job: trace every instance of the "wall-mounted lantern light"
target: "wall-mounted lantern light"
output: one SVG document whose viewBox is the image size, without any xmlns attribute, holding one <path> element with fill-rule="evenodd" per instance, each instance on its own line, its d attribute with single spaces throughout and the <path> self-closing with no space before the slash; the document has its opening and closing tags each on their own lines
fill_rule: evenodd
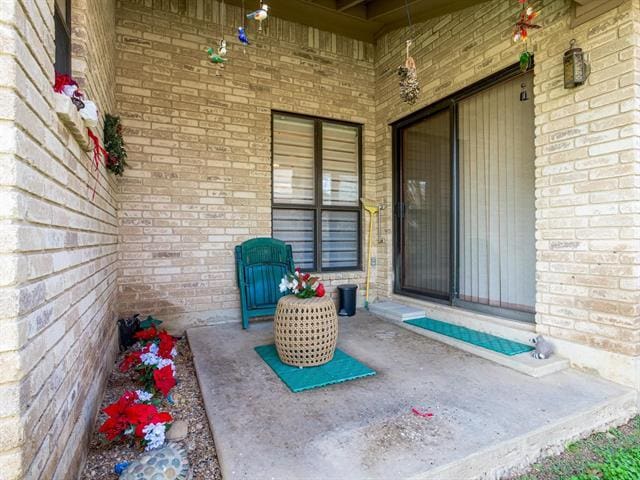
<svg viewBox="0 0 640 480">
<path fill-rule="evenodd" d="M 588 60 L 588 55 L 580 48 L 575 46 L 576 42 L 575 40 L 570 40 L 570 49 L 565 52 L 563 60 L 564 70 L 564 87 L 567 89 L 574 88 L 585 83 L 590 73 L 590 67 L 587 62 Z"/>
</svg>

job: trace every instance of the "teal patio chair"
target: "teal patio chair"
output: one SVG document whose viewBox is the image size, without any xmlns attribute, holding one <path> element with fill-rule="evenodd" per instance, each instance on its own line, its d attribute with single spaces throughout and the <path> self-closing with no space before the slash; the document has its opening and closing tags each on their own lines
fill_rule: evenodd
<svg viewBox="0 0 640 480">
<path fill-rule="evenodd" d="M 281 280 L 286 274 L 294 271 L 294 265 L 291 246 L 279 240 L 268 238 L 257 238 L 246 241 L 235 248 L 236 270 L 242 310 L 242 328 L 247 330 L 250 318 L 274 315 L 278 300 L 286 294 L 279 292 L 279 285 Z"/>
</svg>

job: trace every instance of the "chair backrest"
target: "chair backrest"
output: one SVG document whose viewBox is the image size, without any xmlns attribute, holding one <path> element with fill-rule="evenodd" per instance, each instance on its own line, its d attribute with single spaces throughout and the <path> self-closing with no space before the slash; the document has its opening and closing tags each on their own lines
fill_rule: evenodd
<svg viewBox="0 0 640 480">
<path fill-rule="evenodd" d="M 288 273 L 294 271 L 294 265 L 291 246 L 279 240 L 270 238 L 256 238 L 247 241 L 235 248 L 237 266 L 238 282 L 241 289 L 244 284 L 244 299 L 247 309 L 263 309 L 271 307 L 275 308 L 278 301 L 284 294 L 279 291 L 279 285 L 282 278 Z"/>
</svg>

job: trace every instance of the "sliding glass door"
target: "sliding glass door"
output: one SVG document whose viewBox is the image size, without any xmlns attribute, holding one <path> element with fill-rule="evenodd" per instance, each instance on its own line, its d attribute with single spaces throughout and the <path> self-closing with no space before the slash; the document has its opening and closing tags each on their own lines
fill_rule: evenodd
<svg viewBox="0 0 640 480">
<path fill-rule="evenodd" d="M 396 248 L 396 292 L 439 299 L 454 304 L 524 320 L 532 320 L 535 307 L 534 113 L 532 95 L 532 73 L 520 74 L 515 69 L 453 96 L 423 112 L 419 112 L 395 125 L 397 225 Z M 527 89 L 528 98 L 521 100 L 520 91 Z"/>
<path fill-rule="evenodd" d="M 404 212 L 403 219 L 404 245 L 402 287 L 407 290 L 431 295 L 442 298 L 449 298 L 450 280 L 450 199 L 451 195 L 450 180 L 451 173 L 450 160 L 450 112 L 446 110 L 435 114 L 403 130 L 403 174 Z"/>
</svg>

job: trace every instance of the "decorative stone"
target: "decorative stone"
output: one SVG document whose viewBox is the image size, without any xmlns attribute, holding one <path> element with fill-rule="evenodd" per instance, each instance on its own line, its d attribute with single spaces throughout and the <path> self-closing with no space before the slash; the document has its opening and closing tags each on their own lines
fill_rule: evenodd
<svg viewBox="0 0 640 480">
<path fill-rule="evenodd" d="M 183 420 L 175 420 L 171 425 L 169 429 L 166 433 L 165 438 L 170 441 L 177 441 L 182 440 L 187 437 L 188 431 L 188 423 Z"/>
<path fill-rule="evenodd" d="M 120 476 L 120 480 L 191 480 L 192 476 L 189 466 L 186 452 L 177 443 L 169 443 L 164 447 L 146 452 L 128 466 Z"/>
</svg>

